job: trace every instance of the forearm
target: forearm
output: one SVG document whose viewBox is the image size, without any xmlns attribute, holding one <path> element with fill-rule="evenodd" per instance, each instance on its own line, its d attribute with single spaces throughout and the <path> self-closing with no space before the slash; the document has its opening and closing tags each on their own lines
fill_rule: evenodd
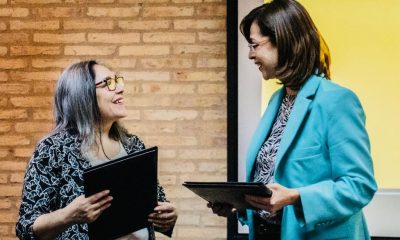
<svg viewBox="0 0 400 240">
<path fill-rule="evenodd" d="M 32 229 L 36 238 L 41 240 L 54 239 L 69 227 L 74 224 L 73 220 L 68 216 L 66 209 L 59 209 L 48 214 L 44 214 L 37 218 L 32 227 Z"/>
</svg>

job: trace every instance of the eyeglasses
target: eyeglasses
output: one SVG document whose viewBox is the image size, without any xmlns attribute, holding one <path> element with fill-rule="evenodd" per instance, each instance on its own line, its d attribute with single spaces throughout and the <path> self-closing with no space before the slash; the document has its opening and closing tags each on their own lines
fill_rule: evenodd
<svg viewBox="0 0 400 240">
<path fill-rule="evenodd" d="M 116 76 L 115 74 L 114 78 L 112 77 L 108 77 L 105 79 L 95 84 L 96 88 L 97 87 L 101 84 L 105 83 L 107 84 L 102 87 L 108 86 L 107 87 L 109 91 L 113 91 L 117 88 L 116 87 L 118 83 L 122 88 L 124 85 L 124 78 L 121 76 Z"/>
<path fill-rule="evenodd" d="M 270 40 L 268 39 L 258 42 L 250 43 L 249 42 L 248 46 L 250 50 L 250 52 L 255 51 L 256 48 L 261 45 L 268 42 Z"/>
</svg>

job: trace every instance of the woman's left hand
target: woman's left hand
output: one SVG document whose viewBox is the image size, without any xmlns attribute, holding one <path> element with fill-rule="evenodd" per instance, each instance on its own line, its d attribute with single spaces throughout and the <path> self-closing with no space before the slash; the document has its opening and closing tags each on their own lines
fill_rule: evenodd
<svg viewBox="0 0 400 240">
<path fill-rule="evenodd" d="M 267 187 L 271 189 L 273 193 L 270 198 L 250 195 L 245 195 L 245 200 L 250 204 L 256 208 L 268 211 L 272 217 L 278 211 L 287 205 L 295 204 L 300 199 L 300 195 L 298 189 L 290 189 L 278 184 L 274 183 L 272 184 L 268 184 Z"/>
<path fill-rule="evenodd" d="M 163 232 L 169 230 L 173 228 L 176 222 L 178 216 L 174 205 L 168 202 L 158 202 L 158 206 L 154 208 L 154 212 L 150 214 L 149 215 L 149 222 L 153 223 L 154 227 L 158 228 L 159 231 Z"/>
</svg>

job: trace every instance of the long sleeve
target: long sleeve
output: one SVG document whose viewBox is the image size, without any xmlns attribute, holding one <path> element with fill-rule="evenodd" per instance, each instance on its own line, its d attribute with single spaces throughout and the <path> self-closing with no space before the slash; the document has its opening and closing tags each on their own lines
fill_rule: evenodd
<svg viewBox="0 0 400 240">
<path fill-rule="evenodd" d="M 56 178 L 54 168 L 57 166 L 51 166 L 49 163 L 50 159 L 55 157 L 54 149 L 45 144 L 41 143 L 37 148 L 32 158 L 29 163 L 25 176 L 21 203 L 18 220 L 16 226 L 16 234 L 21 239 L 35 239 L 32 229 L 32 226 L 36 219 L 42 214 L 51 212 L 54 207 L 57 191 L 54 185 Z"/>
</svg>

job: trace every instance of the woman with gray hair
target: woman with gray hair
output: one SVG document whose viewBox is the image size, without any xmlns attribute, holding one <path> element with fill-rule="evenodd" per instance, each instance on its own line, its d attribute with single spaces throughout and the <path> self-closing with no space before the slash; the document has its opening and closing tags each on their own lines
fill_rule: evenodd
<svg viewBox="0 0 400 240">
<path fill-rule="evenodd" d="M 144 149 L 144 144 L 138 137 L 127 132 L 117 121 L 127 115 L 123 99 L 124 85 L 124 80 L 106 67 L 94 61 L 84 61 L 72 65 L 63 72 L 58 82 L 55 95 L 55 116 L 56 126 L 48 137 L 40 141 L 30 161 L 25 175 L 22 198 L 16 230 L 17 236 L 21 239 L 89 239 L 87 223 L 95 221 L 105 209 L 111 206 L 112 198 L 108 190 L 86 197 L 84 196 L 83 171 L 88 168 L 123 156 Z M 141 229 L 120 239 L 154 239 L 154 229 L 170 236 L 176 221 L 177 215 L 175 207 L 166 200 L 163 189 L 159 184 L 158 189 L 158 205 L 148 217 L 152 227 Z"/>
</svg>

